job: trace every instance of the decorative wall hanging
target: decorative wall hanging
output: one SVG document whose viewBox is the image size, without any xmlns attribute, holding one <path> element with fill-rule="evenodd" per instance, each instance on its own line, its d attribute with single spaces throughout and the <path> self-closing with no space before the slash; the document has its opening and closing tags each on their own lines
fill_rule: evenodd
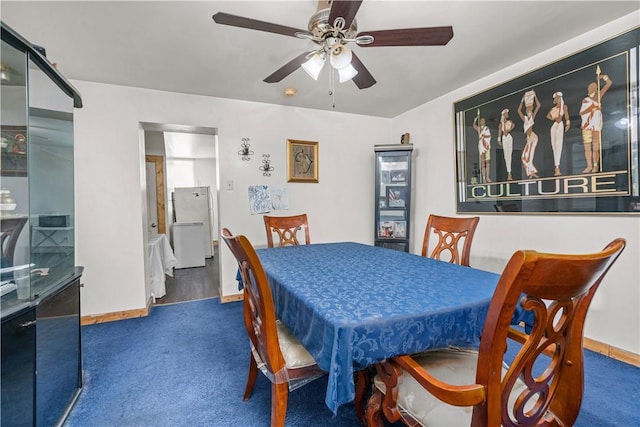
<svg viewBox="0 0 640 427">
<path fill-rule="evenodd" d="M 297 140 L 287 140 L 287 160 L 288 182 L 298 182 L 319 183 L 318 168 L 318 142 L 303 141 Z"/>
<path fill-rule="evenodd" d="M 457 213 L 515 212 L 528 213 L 603 213 L 640 212 L 638 99 L 640 26 L 628 32 L 463 100 L 454 103 L 455 119 Z"/>
<path fill-rule="evenodd" d="M 269 186 L 268 189 L 271 202 L 271 206 L 272 210 L 289 210 L 289 203 L 288 192 L 286 186 L 282 185 L 283 186 Z"/>
<path fill-rule="evenodd" d="M 273 172 L 274 168 L 270 163 L 270 155 L 268 154 L 263 154 L 262 157 L 263 157 L 262 164 L 259 168 L 259 170 L 263 172 L 263 176 L 271 176 L 271 172 L 272 170 Z"/>
<path fill-rule="evenodd" d="M 238 153 L 244 161 L 249 161 L 254 152 L 250 150 L 250 147 L 249 138 L 242 138 L 241 148 L 242 149 L 238 151 Z"/>
<path fill-rule="evenodd" d="M 271 202 L 267 185 L 249 185 L 248 190 L 250 212 L 252 215 L 255 214 L 266 213 L 270 211 L 271 207 Z"/>
</svg>

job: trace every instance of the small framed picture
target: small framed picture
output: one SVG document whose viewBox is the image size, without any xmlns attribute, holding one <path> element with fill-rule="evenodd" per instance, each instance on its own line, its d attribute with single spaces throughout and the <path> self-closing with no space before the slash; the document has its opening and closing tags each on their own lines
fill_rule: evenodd
<svg viewBox="0 0 640 427">
<path fill-rule="evenodd" d="M 405 170 L 393 170 L 395 171 L 390 171 L 390 182 L 393 183 L 405 183 L 406 181 L 406 177 L 407 171 Z"/>
<path fill-rule="evenodd" d="M 406 197 L 407 187 L 401 186 L 387 186 L 387 201 L 388 207 L 406 207 Z"/>
<path fill-rule="evenodd" d="M 406 221 L 395 221 L 394 224 L 393 233 L 393 237 L 396 238 L 406 238 Z"/>
<path fill-rule="evenodd" d="M 380 221 L 379 225 L 378 234 L 379 237 L 393 237 L 394 221 Z"/>
<path fill-rule="evenodd" d="M 318 169 L 318 142 L 294 140 L 287 140 L 287 160 L 288 182 L 294 182 L 319 183 Z"/>
<path fill-rule="evenodd" d="M 380 221 L 379 226 L 378 232 L 378 236 L 382 238 L 406 238 L 406 221 L 390 221 Z"/>
</svg>

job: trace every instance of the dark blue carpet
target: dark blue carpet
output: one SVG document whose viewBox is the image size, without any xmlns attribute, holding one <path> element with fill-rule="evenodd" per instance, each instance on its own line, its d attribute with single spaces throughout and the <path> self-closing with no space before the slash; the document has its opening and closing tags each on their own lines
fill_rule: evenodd
<svg viewBox="0 0 640 427">
<path fill-rule="evenodd" d="M 82 327 L 83 342 L 84 388 L 64 427 L 227 426 L 269 426 L 271 389 L 269 381 L 260 374 L 253 395 L 247 403 L 242 401 L 249 359 L 249 349 L 242 317 L 241 302 L 221 304 L 218 298 L 156 307 L 147 317 Z M 640 369 L 613 360 L 587 351 L 585 395 L 577 426 L 640 426 Z M 343 406 L 335 418 L 324 403 L 325 377 L 290 393 L 286 426 L 359 426 L 352 404 Z"/>
</svg>

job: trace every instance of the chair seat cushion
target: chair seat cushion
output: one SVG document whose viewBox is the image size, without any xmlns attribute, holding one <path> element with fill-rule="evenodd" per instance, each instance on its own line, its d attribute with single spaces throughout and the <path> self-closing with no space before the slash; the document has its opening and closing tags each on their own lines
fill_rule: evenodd
<svg viewBox="0 0 640 427">
<path fill-rule="evenodd" d="M 403 372 L 399 380 L 398 389 L 397 404 L 401 411 L 408 414 L 423 426 L 434 426 L 443 427 L 448 426 L 457 427 L 470 425 L 473 407 L 460 407 L 446 404 L 432 395 L 410 375 Z M 478 355 L 477 351 L 451 348 L 447 349 L 430 351 L 412 356 L 427 372 L 438 379 L 452 385 L 466 385 L 475 384 L 477 359 Z M 510 401 L 522 391 L 526 386 L 518 380 L 511 393 Z M 375 386 L 383 392 L 385 391 L 385 384 L 377 375 L 374 379 Z M 503 369 L 503 377 L 509 367 L 505 365 Z"/>
<path fill-rule="evenodd" d="M 282 322 L 278 320 L 277 322 L 278 338 L 281 350 L 288 369 L 299 368 L 311 366 L 316 364 L 316 362 L 311 354 L 306 349 L 290 332 Z"/>
</svg>

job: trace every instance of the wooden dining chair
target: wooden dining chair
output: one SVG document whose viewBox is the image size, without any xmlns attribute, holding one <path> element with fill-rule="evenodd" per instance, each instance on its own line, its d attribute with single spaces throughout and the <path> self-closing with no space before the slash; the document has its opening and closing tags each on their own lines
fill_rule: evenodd
<svg viewBox="0 0 640 427">
<path fill-rule="evenodd" d="M 259 369 L 272 383 L 271 427 L 284 427 L 289 392 L 325 374 L 317 365 L 310 353 L 300 344 L 280 321 L 276 319 L 275 308 L 265 272 L 253 246 L 245 236 L 233 236 L 227 228 L 222 228 L 221 236 L 237 260 L 242 279 L 244 292 L 244 320 L 251 346 L 250 366 L 243 400 L 248 400 L 253 392 Z"/>
<path fill-rule="evenodd" d="M 268 247 L 273 249 L 274 245 L 273 237 L 275 233 L 278 238 L 277 246 L 281 247 L 289 245 L 299 245 L 301 239 L 298 238 L 299 233 L 304 232 L 305 241 L 308 246 L 311 243 L 310 238 L 308 222 L 306 213 L 292 216 L 282 216 L 278 217 L 265 215 L 264 220 L 267 236 Z"/>
<path fill-rule="evenodd" d="M 367 425 L 382 426 L 382 415 L 392 422 L 402 420 L 406 425 L 505 426 L 572 426 L 577 418 L 582 401 L 584 373 L 583 358 L 583 327 L 588 308 L 603 278 L 625 247 L 625 239 L 615 239 L 599 253 L 577 255 L 549 254 L 532 251 L 516 251 L 504 269 L 490 304 L 478 351 L 459 349 L 434 350 L 416 355 L 403 355 L 376 365 L 377 375 L 374 379 L 373 393 L 367 404 Z M 510 329 L 511 319 L 519 300 L 524 308 L 533 312 L 534 323 L 530 335 Z M 510 367 L 502 360 L 508 345 L 514 345 L 516 354 Z"/>
<path fill-rule="evenodd" d="M 442 260 L 447 260 L 452 263 L 469 266 L 471 246 L 474 234 L 480 218 L 478 217 L 463 218 L 457 217 L 446 217 L 431 214 L 428 219 L 423 241 L 422 252 L 422 256 L 428 256 L 435 259 Z M 438 238 L 437 242 L 430 238 L 435 234 Z"/>
</svg>

